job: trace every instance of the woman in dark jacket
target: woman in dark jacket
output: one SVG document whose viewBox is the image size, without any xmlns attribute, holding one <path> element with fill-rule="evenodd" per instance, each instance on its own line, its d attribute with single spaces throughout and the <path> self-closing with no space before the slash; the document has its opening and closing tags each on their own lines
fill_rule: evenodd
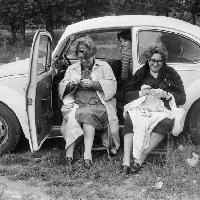
<svg viewBox="0 0 200 200">
<path fill-rule="evenodd" d="M 140 97 L 148 94 L 151 91 L 143 86 L 141 90 L 141 86 L 146 85 L 150 86 L 153 89 L 160 89 L 163 103 L 166 108 L 170 110 L 169 101 L 169 92 L 174 96 L 177 106 L 185 104 L 186 98 L 185 92 L 182 80 L 176 70 L 166 65 L 167 55 L 166 49 L 162 46 L 154 46 L 147 49 L 144 54 L 147 60 L 144 66 L 137 71 L 134 75 L 129 81 L 125 87 L 125 96 L 127 103 L 128 103 Z M 159 122 L 153 130 L 150 137 L 150 147 L 143 151 L 140 159 L 137 160 L 135 159 L 133 164 L 130 168 L 130 155 L 132 151 L 133 137 L 133 124 L 128 113 L 125 120 L 125 125 L 123 133 L 124 137 L 124 149 L 123 168 L 122 173 L 126 174 L 132 169 L 136 171 L 140 170 L 142 164 L 147 156 L 164 138 L 168 132 L 172 131 L 174 123 L 174 120 L 166 118 Z"/>
</svg>

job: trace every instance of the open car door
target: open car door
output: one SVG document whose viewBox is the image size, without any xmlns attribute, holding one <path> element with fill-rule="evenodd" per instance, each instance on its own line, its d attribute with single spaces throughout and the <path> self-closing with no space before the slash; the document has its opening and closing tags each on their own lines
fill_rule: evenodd
<svg viewBox="0 0 200 200">
<path fill-rule="evenodd" d="M 42 31 L 37 31 L 34 37 L 30 56 L 29 81 L 27 89 L 26 98 L 26 107 L 28 115 L 29 128 L 30 134 L 30 140 L 29 142 L 31 147 L 31 151 L 35 151 L 39 149 L 43 142 L 46 138 L 51 128 L 52 108 L 52 77 L 54 69 L 51 66 L 51 46 L 52 40 L 51 36 L 48 32 Z"/>
</svg>

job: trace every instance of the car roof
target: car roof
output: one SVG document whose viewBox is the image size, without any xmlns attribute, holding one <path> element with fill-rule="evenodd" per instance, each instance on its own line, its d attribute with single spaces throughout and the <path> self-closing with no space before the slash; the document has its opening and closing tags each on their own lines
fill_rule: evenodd
<svg viewBox="0 0 200 200">
<path fill-rule="evenodd" d="M 81 21 L 68 26 L 65 31 L 64 35 L 69 35 L 77 32 L 81 32 L 87 30 L 97 29 L 104 28 L 127 27 L 132 26 L 141 26 L 139 25 L 148 26 L 154 26 L 165 27 L 179 30 L 185 32 L 185 31 L 193 35 L 198 37 L 200 33 L 200 27 L 197 26 L 181 20 L 169 17 L 162 16 L 144 15 L 123 15 L 121 16 L 109 16 L 94 18 L 86 20 Z"/>
<path fill-rule="evenodd" d="M 144 15 L 121 15 L 119 16 L 107 16 L 95 18 L 90 19 L 81 21 L 70 25 L 65 29 L 65 31 L 59 41 L 59 44 L 67 37 L 72 34 L 80 32 L 88 31 L 96 29 L 117 28 L 129 27 L 136 26 L 151 26 L 156 27 L 156 26 L 160 27 L 173 29 L 181 31 L 199 38 L 200 34 L 200 27 L 197 26 L 187 22 L 177 19 L 169 17 L 162 16 Z M 54 52 L 58 50 L 56 48 Z"/>
</svg>

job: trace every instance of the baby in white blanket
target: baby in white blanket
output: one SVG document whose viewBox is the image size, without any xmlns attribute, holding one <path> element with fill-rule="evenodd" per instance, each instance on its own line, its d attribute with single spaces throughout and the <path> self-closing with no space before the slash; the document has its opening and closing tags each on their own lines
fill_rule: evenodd
<svg viewBox="0 0 200 200">
<path fill-rule="evenodd" d="M 173 95 L 166 93 L 165 94 L 165 99 L 172 98 L 170 105 L 172 110 L 168 110 L 164 105 L 163 101 L 160 99 L 164 96 L 163 93 L 164 91 L 160 89 L 151 89 L 150 86 L 145 85 L 141 88 L 141 92 L 145 87 L 145 89 L 150 91 L 146 93 L 148 95 L 143 96 L 138 99 L 133 101 L 125 106 L 124 109 L 124 117 L 126 117 L 127 112 L 129 113 L 133 126 L 133 154 L 134 158 L 135 158 L 139 159 L 142 153 L 145 149 L 149 147 L 150 137 L 152 131 L 155 126 L 161 121 L 165 118 L 173 119 L 177 116 L 176 112 L 179 111 L 178 116 L 180 119 L 180 111 L 183 117 L 184 111 L 176 107 L 175 101 Z M 180 130 L 180 127 L 181 129 L 180 122 L 178 124 Z"/>
<path fill-rule="evenodd" d="M 133 101 L 133 103 L 127 104 L 125 107 L 124 112 L 125 110 L 124 115 L 126 115 L 126 111 L 134 111 L 137 116 L 138 114 L 143 116 L 150 117 L 152 116 L 152 112 L 162 112 L 164 111 L 170 114 L 170 110 L 166 109 L 162 100 L 161 99 L 162 95 L 163 97 L 163 90 L 159 89 L 153 89 L 149 86 L 147 85 L 143 85 L 141 89 L 141 91 L 145 89 L 145 90 L 149 90 L 148 94 L 142 97 L 137 100 Z M 169 98 L 171 96 L 167 97 Z M 170 94 L 166 94 L 168 95 Z"/>
</svg>

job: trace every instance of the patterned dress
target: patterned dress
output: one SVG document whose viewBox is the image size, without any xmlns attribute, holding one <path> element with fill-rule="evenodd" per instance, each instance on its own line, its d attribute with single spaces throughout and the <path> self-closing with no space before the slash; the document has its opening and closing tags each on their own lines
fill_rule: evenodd
<svg viewBox="0 0 200 200">
<path fill-rule="evenodd" d="M 84 88 L 80 86 L 79 85 L 74 96 L 75 100 L 75 103 L 79 105 L 79 106 L 76 110 L 75 117 L 78 122 L 84 123 L 88 124 L 92 126 L 96 129 L 99 130 L 103 128 L 107 125 L 108 121 L 108 118 L 105 106 L 103 105 L 98 96 L 95 90 L 87 89 Z M 91 70 L 82 69 L 81 72 L 81 78 L 84 79 L 91 79 Z"/>
</svg>

